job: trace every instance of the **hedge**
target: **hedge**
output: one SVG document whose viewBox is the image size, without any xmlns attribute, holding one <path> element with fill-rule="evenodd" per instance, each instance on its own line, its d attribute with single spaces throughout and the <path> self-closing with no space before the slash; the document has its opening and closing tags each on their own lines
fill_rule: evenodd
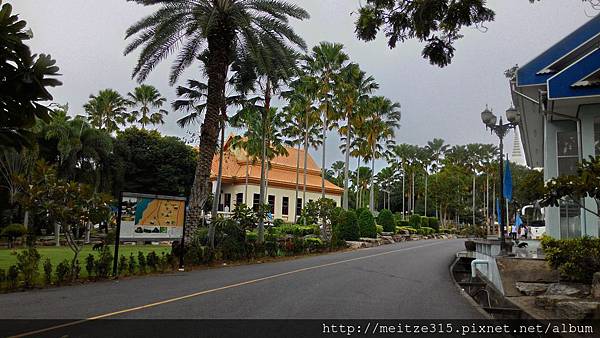
<svg viewBox="0 0 600 338">
<path fill-rule="evenodd" d="M 373 216 L 370 211 L 366 210 L 360 214 L 358 221 L 361 237 L 375 238 L 377 237 L 376 226 Z"/>
<path fill-rule="evenodd" d="M 388 232 L 394 232 L 395 230 L 395 222 L 393 214 L 387 209 L 385 209 L 380 212 L 378 216 L 377 223 L 383 227 L 383 231 Z"/>
<path fill-rule="evenodd" d="M 409 225 L 414 228 L 418 230 L 421 226 L 421 216 L 419 215 L 411 215 L 409 219 Z"/>
<path fill-rule="evenodd" d="M 357 219 L 356 213 L 352 210 L 348 210 L 343 213 L 340 218 L 340 222 L 337 226 L 337 230 L 339 235 L 339 238 L 343 240 L 354 241 L 358 240 L 360 236 L 360 232 L 358 224 Z"/>
</svg>

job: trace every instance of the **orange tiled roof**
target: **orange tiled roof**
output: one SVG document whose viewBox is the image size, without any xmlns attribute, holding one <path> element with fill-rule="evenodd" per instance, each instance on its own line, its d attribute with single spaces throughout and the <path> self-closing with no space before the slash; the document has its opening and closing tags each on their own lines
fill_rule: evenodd
<svg viewBox="0 0 600 338">
<path fill-rule="evenodd" d="M 242 149 L 233 149 L 229 146 L 232 136 L 229 136 L 225 148 L 222 179 L 224 184 L 245 184 L 246 176 L 246 164 L 248 161 L 248 181 L 252 184 L 259 184 L 261 171 L 260 168 L 260 161 L 253 163 L 247 159 L 246 152 Z M 304 177 L 303 173 L 304 157 L 304 153 L 303 149 L 299 150 L 295 148 L 285 147 L 288 152 L 288 156 L 279 156 L 272 160 L 270 169 L 268 175 L 269 186 L 275 186 L 286 188 L 294 189 L 296 184 L 296 166 L 298 155 L 300 155 L 299 180 L 299 185 L 302 189 Z M 309 153 L 307 159 L 307 179 L 306 186 L 308 191 L 321 192 L 321 175 L 320 168 L 316 163 Z M 343 189 L 330 182 L 325 179 L 325 187 L 326 193 L 340 195 L 343 193 Z M 217 153 L 213 159 L 211 171 L 211 180 L 215 181 L 218 172 L 219 154 Z"/>
</svg>

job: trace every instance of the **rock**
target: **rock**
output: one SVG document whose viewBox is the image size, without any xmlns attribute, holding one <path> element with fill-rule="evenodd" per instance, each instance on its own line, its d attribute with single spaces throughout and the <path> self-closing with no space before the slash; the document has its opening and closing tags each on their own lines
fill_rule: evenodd
<svg viewBox="0 0 600 338">
<path fill-rule="evenodd" d="M 385 244 L 391 244 L 395 243 L 395 242 L 393 238 L 394 237 L 388 236 L 381 236 L 380 238 L 384 245 Z"/>
<path fill-rule="evenodd" d="M 565 319 L 596 319 L 600 318 L 600 302 L 594 301 L 563 301 L 556 304 L 555 312 L 558 318 Z"/>
<path fill-rule="evenodd" d="M 558 283 L 550 284 L 546 292 L 546 295 L 562 295 L 576 297 L 581 297 L 586 296 L 590 294 L 590 286 L 584 284 Z"/>
<path fill-rule="evenodd" d="M 368 245 L 364 242 L 358 241 L 346 241 L 346 244 L 350 247 L 348 248 L 355 249 L 366 248 L 367 246 Z"/>
<path fill-rule="evenodd" d="M 594 272 L 591 290 L 592 296 L 595 298 L 600 299 L 600 272 L 596 272 L 595 274 Z"/>
<path fill-rule="evenodd" d="M 532 283 L 520 282 L 516 282 L 515 287 L 522 293 L 528 296 L 534 296 L 541 295 L 545 293 L 549 286 L 549 284 L 545 283 Z"/>
<path fill-rule="evenodd" d="M 546 309 L 551 310 L 555 308 L 557 303 L 564 301 L 570 301 L 577 300 L 577 298 L 568 296 L 560 295 L 540 295 L 542 296 L 537 296 L 535 299 L 535 306 L 537 307 Z"/>
<path fill-rule="evenodd" d="M 405 237 L 401 235 L 394 235 L 393 238 L 394 241 L 397 242 L 401 242 L 405 240 Z"/>
<path fill-rule="evenodd" d="M 382 237 L 387 236 L 392 236 L 395 234 L 392 232 L 383 232 L 381 233 Z"/>
</svg>

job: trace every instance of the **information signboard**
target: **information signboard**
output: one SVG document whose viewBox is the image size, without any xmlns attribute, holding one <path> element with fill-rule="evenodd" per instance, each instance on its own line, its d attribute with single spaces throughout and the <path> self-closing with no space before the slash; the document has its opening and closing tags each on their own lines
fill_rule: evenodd
<svg viewBox="0 0 600 338">
<path fill-rule="evenodd" d="M 180 197 L 141 194 L 127 193 L 123 193 L 121 205 L 121 224 L 120 237 L 122 241 L 131 240 L 178 240 L 182 238 L 186 204 L 185 206 L 186 198 Z"/>
</svg>

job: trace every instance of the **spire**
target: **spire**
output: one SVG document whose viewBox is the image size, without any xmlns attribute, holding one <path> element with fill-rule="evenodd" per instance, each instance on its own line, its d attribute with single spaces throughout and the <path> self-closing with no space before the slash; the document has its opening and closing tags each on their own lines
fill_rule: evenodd
<svg viewBox="0 0 600 338">
<path fill-rule="evenodd" d="M 511 156 L 511 161 L 516 164 L 521 165 L 526 165 L 522 153 L 520 136 L 519 129 L 515 127 L 514 132 L 514 137 L 513 148 Z"/>
</svg>

